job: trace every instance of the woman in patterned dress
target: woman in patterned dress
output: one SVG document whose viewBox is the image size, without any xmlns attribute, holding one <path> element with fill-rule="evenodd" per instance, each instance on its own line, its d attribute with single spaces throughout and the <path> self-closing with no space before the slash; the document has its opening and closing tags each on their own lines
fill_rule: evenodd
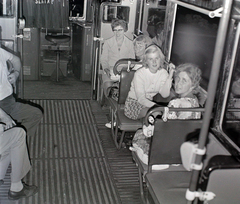
<svg viewBox="0 0 240 204">
<path fill-rule="evenodd" d="M 196 66 L 187 62 L 186 64 L 182 64 L 178 66 L 174 75 L 174 89 L 178 97 L 173 99 L 169 102 L 168 107 L 183 108 L 190 108 L 199 107 L 198 99 L 195 94 L 198 92 L 200 80 L 201 80 L 201 70 Z M 140 129 L 135 134 L 132 143 L 132 147 L 130 147 L 130 150 L 135 151 L 143 162 L 143 163 L 148 164 L 148 156 L 150 139 L 150 135 L 147 134 L 148 130 Z M 200 112 L 180 112 L 171 111 L 166 115 L 167 119 L 198 119 L 202 116 Z"/>
</svg>

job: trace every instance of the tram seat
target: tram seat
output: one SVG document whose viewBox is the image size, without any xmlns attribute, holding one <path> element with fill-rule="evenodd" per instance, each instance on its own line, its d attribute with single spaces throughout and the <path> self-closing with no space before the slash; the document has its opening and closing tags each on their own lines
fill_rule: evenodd
<svg viewBox="0 0 240 204">
<path fill-rule="evenodd" d="M 185 159 L 184 156 L 189 155 L 187 154 L 181 155 L 180 146 L 183 146 L 184 141 L 196 138 L 198 130 L 201 128 L 202 120 L 168 120 L 166 123 L 157 118 L 154 125 L 154 136 L 153 134 L 150 147 L 148 171 L 145 177 L 148 189 L 155 203 L 166 203 L 177 204 L 186 203 L 186 192 L 189 187 L 192 173 L 188 167 L 182 164 Z M 211 200 L 207 202 L 210 204 L 239 203 L 240 197 L 238 190 L 240 186 L 240 181 L 239 177 L 240 169 L 240 161 L 236 159 L 236 157 L 230 155 L 219 155 L 221 152 L 212 153 L 213 146 L 209 146 L 207 150 L 205 159 L 203 169 L 200 173 L 199 183 L 198 188 L 204 192 L 211 192 L 216 196 Z M 156 164 L 165 164 L 169 164 L 169 168 L 157 171 L 152 167 Z M 153 113 L 153 111 L 158 111 L 162 108 L 155 108 L 147 114 L 144 123 L 146 124 L 147 117 Z M 204 108 L 195 108 L 194 110 L 204 111 Z M 180 164 L 177 168 L 172 164 Z M 160 137 L 164 134 L 167 137 Z"/>
<path fill-rule="evenodd" d="M 119 93 L 118 99 L 117 101 L 110 97 L 108 97 L 109 102 L 110 106 L 111 118 L 111 124 L 117 123 L 115 124 L 117 125 L 112 125 L 111 130 L 114 142 L 117 148 L 120 149 L 126 132 L 134 132 L 138 129 L 142 127 L 142 120 L 134 120 L 127 118 L 124 114 L 124 107 L 125 101 L 127 97 L 135 71 L 131 69 L 136 65 L 139 65 L 140 63 L 134 60 L 128 59 L 120 59 L 115 65 L 113 69 L 114 74 L 120 74 Z M 118 133 L 120 129 L 122 131 L 120 139 L 119 143 L 118 140 Z M 119 67 L 121 67 L 121 70 L 119 70 Z"/>
<path fill-rule="evenodd" d="M 240 193 L 239 195 L 240 181 L 239 177 L 240 171 L 240 163 L 239 159 L 237 160 L 234 156 L 218 155 L 213 157 L 209 160 L 208 164 L 205 169 L 204 168 L 203 175 L 201 181 L 200 189 L 203 191 L 211 192 L 215 194 L 216 195 L 213 200 L 207 202 L 210 204 L 226 204 L 224 203 L 232 204 L 239 203 L 240 201 Z"/>
<path fill-rule="evenodd" d="M 208 194 L 212 193 L 212 200 L 208 200 L 207 203 L 212 204 L 232 204 L 239 203 L 240 199 L 239 189 L 240 185 L 239 175 L 240 171 L 240 162 L 232 156 L 218 155 L 213 157 L 209 160 L 208 164 L 202 171 L 198 180 L 198 192 L 208 192 Z M 192 171 L 165 171 L 148 173 L 146 176 L 146 180 L 148 187 L 148 189 L 155 203 L 159 203 L 184 204 L 187 202 L 186 195 L 187 190 L 190 184 Z"/>
<path fill-rule="evenodd" d="M 162 121 L 162 119 L 156 119 L 154 126 L 154 132 L 151 143 L 150 148 L 149 157 L 148 170 L 145 177 L 146 181 L 147 187 L 151 195 L 156 195 L 152 197 L 155 203 L 166 203 L 177 204 L 186 203 L 185 194 L 190 182 L 191 172 L 188 171 L 183 167 L 180 152 L 180 148 L 183 142 L 189 139 L 190 135 L 198 135 L 202 125 L 202 120 L 169 120 L 166 122 Z M 158 166 L 162 165 L 167 167 L 162 170 L 154 170 Z M 199 109 L 199 111 L 203 111 L 205 109 Z M 157 107 L 156 109 L 151 112 L 157 111 Z M 146 117 L 151 114 L 150 112 Z M 174 182 L 177 180 L 179 182 Z"/>
<path fill-rule="evenodd" d="M 109 93 L 112 86 L 115 82 L 119 81 L 119 77 L 122 69 L 125 68 L 132 69 L 136 65 L 140 65 L 142 66 L 140 62 L 135 60 L 135 59 L 128 58 L 124 59 L 121 59 L 116 62 L 113 68 L 113 75 L 112 76 L 110 70 L 103 70 L 101 66 L 100 66 L 98 82 L 99 82 L 98 99 L 99 103 L 102 105 L 104 105 L 106 99 L 108 103 L 108 101 Z"/>
<path fill-rule="evenodd" d="M 61 73 L 60 64 L 60 55 L 61 51 L 60 49 L 60 45 L 63 43 L 69 42 L 71 39 L 72 38 L 68 35 L 63 34 L 59 35 L 53 34 L 47 34 L 46 36 L 45 34 L 45 39 L 50 42 L 54 45 L 57 46 L 56 53 L 56 81 L 59 81 L 59 70 Z"/>
<path fill-rule="evenodd" d="M 194 135 L 198 135 L 200 129 L 202 125 L 202 120 L 169 120 L 165 123 L 162 119 L 156 118 L 155 120 L 153 136 L 151 138 L 151 142 L 149 152 L 149 156 L 148 165 L 144 164 L 140 159 L 137 153 L 133 151 L 132 153 L 133 159 L 138 167 L 139 174 L 140 192 L 143 200 L 145 199 L 144 196 L 143 180 L 148 173 L 155 173 L 159 171 L 177 171 L 184 172 L 186 171 L 182 165 L 181 157 L 180 152 L 180 145 L 188 139 Z M 148 123 L 148 117 L 154 113 L 163 113 L 164 107 L 156 107 L 148 112 L 143 122 L 146 124 Z M 202 108 L 196 108 L 195 111 L 201 112 L 205 110 Z"/>
</svg>

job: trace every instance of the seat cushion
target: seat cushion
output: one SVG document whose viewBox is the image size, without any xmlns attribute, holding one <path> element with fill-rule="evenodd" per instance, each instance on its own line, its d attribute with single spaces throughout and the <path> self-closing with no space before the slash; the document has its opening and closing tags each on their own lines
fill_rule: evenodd
<svg viewBox="0 0 240 204">
<path fill-rule="evenodd" d="M 136 120 L 129 119 L 129 118 L 124 115 L 124 111 L 125 110 L 121 109 L 117 111 L 117 114 L 118 126 L 121 130 L 128 131 L 135 131 L 139 129 L 140 128 L 142 128 L 142 119 Z"/>
<path fill-rule="evenodd" d="M 58 44 L 68 42 L 71 40 L 71 37 L 67 35 L 58 35 L 50 34 L 52 35 L 47 35 L 46 34 L 45 39 L 53 43 Z"/>
<path fill-rule="evenodd" d="M 187 202 L 186 197 L 185 199 L 186 190 L 188 189 L 191 176 L 192 172 L 184 171 L 158 171 L 160 172 L 148 173 L 146 175 L 146 180 L 149 191 L 155 203 L 166 204 L 186 204 Z"/>
</svg>

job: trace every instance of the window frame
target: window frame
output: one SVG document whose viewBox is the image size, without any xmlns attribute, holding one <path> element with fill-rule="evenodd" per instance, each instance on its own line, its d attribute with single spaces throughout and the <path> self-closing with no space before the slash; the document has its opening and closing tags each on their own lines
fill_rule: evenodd
<svg viewBox="0 0 240 204">
<path fill-rule="evenodd" d="M 230 96 L 230 93 L 232 85 L 232 81 L 236 63 L 237 55 L 237 50 L 240 48 L 238 48 L 240 45 L 240 22 L 238 22 L 235 37 L 233 44 L 232 53 L 231 63 L 230 63 L 228 71 L 228 75 L 224 83 L 224 90 L 222 90 L 222 104 L 220 105 L 221 109 L 218 108 L 216 111 L 220 111 L 219 118 L 216 118 L 215 121 L 215 125 L 217 128 L 222 138 L 223 137 L 238 153 L 236 154 L 240 155 L 240 143 L 239 146 L 233 142 L 233 141 L 226 131 L 224 131 L 224 123 L 227 119 L 226 115 L 228 110 L 231 108 L 228 108 L 228 104 Z M 240 54 L 240 53 L 238 53 L 238 57 Z"/>
</svg>

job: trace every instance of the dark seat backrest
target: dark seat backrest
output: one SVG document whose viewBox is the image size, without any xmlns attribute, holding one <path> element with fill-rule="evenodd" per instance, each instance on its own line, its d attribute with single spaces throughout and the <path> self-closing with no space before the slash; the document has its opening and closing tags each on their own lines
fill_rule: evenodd
<svg viewBox="0 0 240 204">
<path fill-rule="evenodd" d="M 130 90 L 132 80 L 134 76 L 135 72 L 134 70 L 130 70 L 128 71 L 127 69 L 123 68 L 121 72 L 120 79 L 119 90 L 119 94 L 118 103 L 120 104 L 124 104 L 126 99 L 128 95 L 129 90 Z"/>
<path fill-rule="evenodd" d="M 156 164 L 181 164 L 180 147 L 186 140 L 190 133 L 194 135 L 194 133 L 199 134 L 202 124 L 202 120 L 169 120 L 166 122 L 162 121 L 162 119 L 156 119 L 154 126 L 154 132 L 151 143 L 150 147 L 149 158 L 149 166 Z"/>
</svg>

